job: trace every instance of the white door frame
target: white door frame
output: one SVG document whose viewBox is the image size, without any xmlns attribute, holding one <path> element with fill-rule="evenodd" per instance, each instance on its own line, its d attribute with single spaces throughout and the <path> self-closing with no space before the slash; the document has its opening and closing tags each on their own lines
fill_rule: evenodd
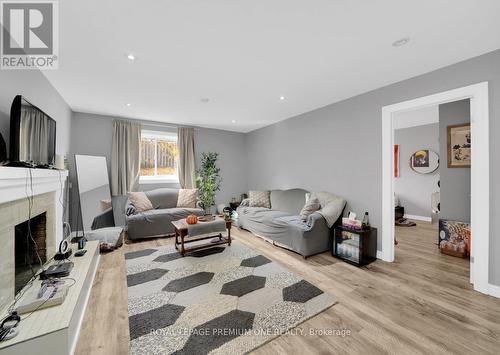
<svg viewBox="0 0 500 355">
<path fill-rule="evenodd" d="M 470 278 L 475 290 L 488 294 L 497 294 L 498 288 L 489 284 L 489 162 L 489 118 L 488 81 L 476 84 L 382 107 L 382 251 L 378 256 L 383 260 L 390 262 L 394 261 L 394 237 L 395 233 L 394 220 L 394 181 L 393 177 L 394 165 L 393 153 L 394 139 L 394 118 L 396 113 L 404 111 L 466 99 L 470 99 L 471 119 L 471 137 L 473 144 L 471 155 L 471 225 L 472 233 Z M 442 164 L 446 161 L 446 157 L 441 157 Z"/>
</svg>

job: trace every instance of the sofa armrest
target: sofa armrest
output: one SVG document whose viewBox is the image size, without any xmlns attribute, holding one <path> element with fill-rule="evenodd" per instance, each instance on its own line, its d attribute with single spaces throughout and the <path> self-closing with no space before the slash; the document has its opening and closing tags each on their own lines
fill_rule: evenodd
<svg viewBox="0 0 500 355">
<path fill-rule="evenodd" d="M 248 198 L 244 199 L 243 199 L 240 204 L 239 207 L 249 207 L 250 199 Z"/>
<path fill-rule="evenodd" d="M 314 212 L 310 215 L 308 217 L 306 222 L 309 228 L 312 229 L 313 229 L 315 224 L 319 221 L 323 221 L 324 219 L 324 218 L 318 211 Z"/>
<path fill-rule="evenodd" d="M 113 213 L 113 209 L 109 208 L 98 215 L 94 218 L 91 226 L 91 230 L 101 229 L 102 228 L 113 227 L 115 226 Z"/>
</svg>

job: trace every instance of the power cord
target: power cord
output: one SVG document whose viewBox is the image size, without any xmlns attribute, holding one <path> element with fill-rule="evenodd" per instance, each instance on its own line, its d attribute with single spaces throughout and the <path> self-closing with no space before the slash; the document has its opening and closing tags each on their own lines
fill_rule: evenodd
<svg viewBox="0 0 500 355">
<path fill-rule="evenodd" d="M 32 234 L 31 227 L 32 213 L 34 202 L 34 198 L 33 177 L 32 170 L 28 167 L 25 183 L 25 192 L 28 203 L 28 214 L 26 240 L 27 256 L 28 254 L 27 261 L 32 274 L 32 276 L 21 291 L 17 293 L 12 304 L 8 307 L 8 315 L 1 320 L 0 324 L 3 324 L 8 319 L 18 315 L 14 310 L 19 301 L 33 285 L 33 283 L 40 274 L 44 271 L 43 263 L 38 251 L 38 245 Z M 61 190 L 59 201 L 63 210 L 63 220 L 65 220 L 66 209 L 64 207 L 66 198 L 63 186 L 61 172 L 58 170 Z M 34 246 L 34 252 L 40 264 L 40 268 L 37 273 L 33 268 L 30 249 L 30 239 Z M 50 297 L 45 300 L 37 307 L 26 316 L 22 318 L 19 317 L 19 321 L 12 327 L 16 327 L 21 320 L 25 320 L 42 307 L 51 297 Z M 1 329 L 0 340 L 1 342 L 7 336 L 8 332 L 5 328 Z M 71 235 L 71 228 L 68 222 L 63 222 L 63 233 L 68 230 Z M 72 287 L 76 282 L 76 280 L 72 278 L 67 277 L 59 279 L 54 278 L 50 280 L 71 280 L 74 282 L 67 287 Z M 47 261 L 47 264 L 55 258 L 53 257 Z"/>
<path fill-rule="evenodd" d="M 4 324 L 8 319 L 13 317 L 18 318 L 17 322 L 12 326 L 0 329 L 0 342 L 3 341 L 9 332 L 10 329 L 16 327 L 20 322 L 25 320 L 29 318 L 35 312 L 43 307 L 47 301 L 51 299 L 54 294 L 46 299 L 39 305 L 27 315 L 23 317 L 18 316 L 14 309 L 17 303 L 32 285 L 36 277 L 33 277 L 30 281 L 28 286 L 20 293 L 17 295 L 16 299 L 13 303 L 8 310 L 8 315 L 1 320 L 0 324 Z M 63 281 L 65 283 L 62 285 L 66 286 L 66 279 L 73 282 L 66 287 L 70 288 L 76 284 L 76 279 L 69 277 L 64 277 L 62 278 L 52 278 L 45 282 L 46 284 L 55 283 L 59 281 Z M 39 274 L 35 275 L 38 276 Z"/>
<path fill-rule="evenodd" d="M 34 203 L 34 196 L 33 181 L 32 170 L 28 168 L 27 171 L 27 179 L 25 187 L 25 190 L 28 202 L 28 211 L 27 232 L 26 236 L 27 256 L 28 254 L 27 261 L 33 276 L 36 274 L 33 268 L 31 257 L 30 246 L 30 239 L 34 245 L 34 251 L 39 262 L 40 268 L 44 266 L 41 258 L 38 252 L 38 246 L 32 234 L 31 227 L 32 211 Z M 27 190 L 29 186 L 29 191 Z"/>
</svg>

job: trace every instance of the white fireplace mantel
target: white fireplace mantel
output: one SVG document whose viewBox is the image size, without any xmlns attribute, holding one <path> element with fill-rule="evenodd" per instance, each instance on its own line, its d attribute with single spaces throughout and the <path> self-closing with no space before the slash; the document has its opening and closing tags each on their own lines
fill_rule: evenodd
<svg viewBox="0 0 500 355">
<path fill-rule="evenodd" d="M 57 221 L 55 228 L 56 236 L 56 248 L 63 237 L 63 199 L 65 186 L 68 174 L 68 170 L 37 169 L 33 168 L 9 167 L 0 167 L 0 204 L 22 199 L 51 192 L 54 192 L 55 216 L 55 221 Z"/>
<path fill-rule="evenodd" d="M 14 274 L 14 242 L 3 238 L 13 232 L 15 223 L 29 217 L 31 212 L 42 213 L 46 209 L 47 227 L 47 249 L 51 244 L 54 249 L 47 255 L 54 254 L 63 236 L 63 226 L 64 194 L 68 171 L 64 170 L 35 169 L 6 167 L 0 167 L 0 235 L 1 249 L 4 255 L 0 255 L 0 292 L 0 309 L 0 320 L 7 314 L 8 307 L 14 299 L 14 280 L 9 279 L 8 274 Z M 70 288 L 63 304 L 38 310 L 28 316 L 24 316 L 18 327 L 19 334 L 12 339 L 0 343 L 0 355 L 49 354 L 73 355 L 99 260 L 99 241 L 89 241 L 86 245 L 87 254 L 77 258 L 72 255 L 69 259 L 74 265 L 70 275 L 74 282 Z M 32 288 L 36 289 L 41 287 L 41 279 L 36 279 L 31 285 L 27 285 L 25 289 Z M 33 196 L 31 210 L 28 206 L 28 199 Z M 53 264 L 58 261 L 50 261 L 46 265 Z"/>
</svg>

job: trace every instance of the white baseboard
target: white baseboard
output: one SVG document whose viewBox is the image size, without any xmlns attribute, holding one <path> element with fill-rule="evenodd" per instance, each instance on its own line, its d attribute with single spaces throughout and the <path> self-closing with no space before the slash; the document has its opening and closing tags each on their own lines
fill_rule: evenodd
<svg viewBox="0 0 500 355">
<path fill-rule="evenodd" d="M 384 260 L 384 255 L 382 251 L 377 250 L 376 254 L 376 258 L 379 259 Z"/>
<path fill-rule="evenodd" d="M 432 217 L 419 216 L 417 215 L 404 214 L 404 218 L 410 219 L 412 220 L 416 220 L 428 222 L 432 222 Z"/>
<path fill-rule="evenodd" d="M 500 286 L 495 285 L 491 284 L 488 284 L 488 294 L 494 297 L 499 298 L 500 298 Z"/>
</svg>

